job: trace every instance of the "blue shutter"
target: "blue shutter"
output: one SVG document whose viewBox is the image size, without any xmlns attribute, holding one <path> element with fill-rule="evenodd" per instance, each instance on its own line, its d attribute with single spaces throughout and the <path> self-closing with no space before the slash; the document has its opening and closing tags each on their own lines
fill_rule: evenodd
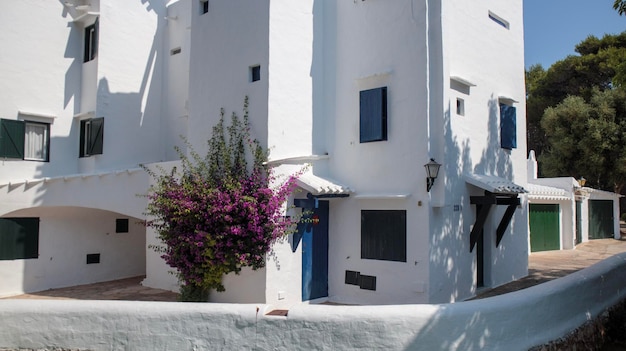
<svg viewBox="0 0 626 351">
<path fill-rule="evenodd" d="M 500 114 L 501 136 L 501 147 L 505 149 L 513 149 L 517 147 L 516 126 L 516 108 L 512 106 L 501 104 L 500 107 Z"/>
<path fill-rule="evenodd" d="M 24 159 L 25 122 L 24 121 L 0 119 L 0 157 L 20 159 Z"/>
<path fill-rule="evenodd" d="M 385 87 L 361 91 L 360 94 L 360 142 L 362 143 L 387 140 L 387 88 Z"/>
</svg>

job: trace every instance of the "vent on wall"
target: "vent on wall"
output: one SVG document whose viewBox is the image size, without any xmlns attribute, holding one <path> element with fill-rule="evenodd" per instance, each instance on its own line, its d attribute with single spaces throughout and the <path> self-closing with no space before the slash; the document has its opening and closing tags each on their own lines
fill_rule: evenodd
<svg viewBox="0 0 626 351">
<path fill-rule="evenodd" d="M 345 273 L 345 284 L 354 285 L 360 285 L 359 281 L 360 277 L 360 273 L 355 271 L 350 271 L 346 270 Z"/>
<path fill-rule="evenodd" d="M 170 55 L 175 55 L 180 54 L 182 50 L 181 47 L 178 47 L 170 50 Z"/>
<path fill-rule="evenodd" d="M 360 288 L 362 289 L 375 291 L 376 289 L 376 278 L 377 277 L 373 276 L 360 275 Z"/>
<path fill-rule="evenodd" d="M 376 276 L 361 275 L 360 272 L 345 270 L 345 284 L 358 286 L 362 289 L 376 291 Z"/>
<path fill-rule="evenodd" d="M 100 255 L 99 253 L 97 254 L 87 254 L 86 257 L 86 264 L 96 264 L 100 263 Z"/>
</svg>

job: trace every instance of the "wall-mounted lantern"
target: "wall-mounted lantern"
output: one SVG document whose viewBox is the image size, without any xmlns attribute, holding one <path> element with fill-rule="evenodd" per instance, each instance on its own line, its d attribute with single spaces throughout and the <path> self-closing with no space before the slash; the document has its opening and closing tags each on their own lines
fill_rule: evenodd
<svg viewBox="0 0 626 351">
<path fill-rule="evenodd" d="M 438 175 L 441 164 L 437 163 L 432 157 L 429 162 L 426 164 L 424 166 L 426 170 L 427 176 L 427 192 L 429 192 L 434 184 L 434 182 Z"/>
<path fill-rule="evenodd" d="M 584 187 L 586 182 L 586 179 L 584 177 L 580 177 L 577 181 L 580 187 Z"/>
</svg>

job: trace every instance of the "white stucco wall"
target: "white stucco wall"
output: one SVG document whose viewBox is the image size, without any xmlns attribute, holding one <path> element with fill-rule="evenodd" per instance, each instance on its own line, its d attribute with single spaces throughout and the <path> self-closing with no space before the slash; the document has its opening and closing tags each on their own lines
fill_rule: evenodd
<svg viewBox="0 0 626 351">
<path fill-rule="evenodd" d="M 138 219 L 111 212 L 73 207 L 38 207 L 7 214 L 11 217 L 40 217 L 39 254 L 38 259 L 16 260 L 0 260 L 0 296 L 7 296 L 50 289 L 112 280 L 137 276 L 145 274 L 145 227 Z M 115 233 L 116 218 L 129 218 L 129 233 Z M 86 264 L 86 254 L 100 254 L 100 264 Z"/>
<path fill-rule="evenodd" d="M 286 317 L 264 316 L 272 308 L 267 305 L 243 304 L 210 304 L 116 301 L 0 300 L 0 346 L 5 347 L 38 348 L 59 347 L 110 350 L 132 349 L 137 351 L 151 350 L 240 349 L 289 350 L 332 349 L 348 350 L 365 349 L 410 350 L 524 350 L 560 338 L 625 298 L 622 285 L 626 275 L 626 255 L 620 254 L 586 269 L 562 278 L 520 291 L 485 299 L 453 304 L 431 305 L 355 306 L 303 305 L 291 307 Z"/>
<path fill-rule="evenodd" d="M 432 302 L 454 301 L 474 295 L 476 287 L 476 250 L 469 252 L 469 234 L 476 219 L 476 206 L 469 204 L 470 196 L 483 196 L 484 190 L 465 184 L 464 174 L 476 173 L 498 176 L 522 185 L 527 182 L 525 126 L 522 1 L 504 3 L 495 1 L 478 4 L 469 4 L 462 1 L 441 3 L 429 2 L 429 25 L 434 33 L 438 25 L 442 32 L 439 44 L 435 35 L 430 36 L 429 49 L 436 55 L 438 46 L 443 59 L 440 67 L 436 56 L 431 56 L 431 82 L 442 81 L 443 100 L 431 99 L 431 135 L 441 141 L 432 143 L 432 153 L 443 165 L 431 195 L 433 203 L 431 242 L 430 297 Z M 496 237 L 495 231 L 507 206 L 494 206 L 485 224 L 484 278 L 486 286 L 497 286 L 527 274 L 527 221 L 526 198 L 520 195 L 521 203 L 505 233 L 499 247 L 495 247 Z M 517 149 L 503 150 L 500 145 L 500 121 L 499 104 L 503 97 L 512 98 L 517 109 Z M 489 18 L 489 10 L 509 21 L 509 28 L 502 27 Z M 457 114 L 457 99 L 463 99 L 464 114 Z M 440 15 L 432 14 L 440 8 Z M 433 95 L 439 90 L 430 90 Z"/>
<path fill-rule="evenodd" d="M 313 0 L 302 1 L 280 0 L 272 0 L 269 5 L 269 64 L 266 77 L 261 76 L 261 81 L 268 79 L 268 145 L 271 150 L 271 159 L 278 159 L 294 156 L 310 155 L 312 146 L 312 105 L 313 101 L 312 90 L 313 30 Z M 320 79 L 319 74 L 315 79 Z"/>
<path fill-rule="evenodd" d="M 239 0 L 211 0 L 208 13 L 200 15 L 199 2 L 193 0 L 191 16 L 191 43 L 189 103 L 188 140 L 201 155 L 206 152 L 206 141 L 210 138 L 212 129 L 219 119 L 220 109 L 224 107 L 227 121 L 233 112 L 242 117 L 244 97 L 248 95 L 250 104 L 249 109 L 252 136 L 260 141 L 263 146 L 268 146 L 268 104 L 269 0 L 251 2 Z M 260 65 L 261 69 L 260 80 L 255 82 L 250 81 L 250 66 Z"/>
<path fill-rule="evenodd" d="M 5 3 L 0 18 L 0 32 L 2 32 L 3 52 L 0 58 L 0 65 L 3 78 L 0 83 L 0 118 L 9 119 L 19 119 L 19 111 L 54 117 L 43 120 L 52 124 L 50 130 L 51 137 L 50 154 L 51 163 L 3 159 L 0 163 L 0 179 L 5 180 L 38 175 L 48 176 L 67 172 L 75 174 L 77 167 L 78 142 L 72 143 L 61 138 L 69 134 L 72 127 L 72 116 L 79 97 L 80 73 L 77 60 L 82 61 L 82 35 L 70 24 L 71 18 L 64 10 L 60 2 L 43 2 L 35 0 L 22 1 Z"/>
</svg>

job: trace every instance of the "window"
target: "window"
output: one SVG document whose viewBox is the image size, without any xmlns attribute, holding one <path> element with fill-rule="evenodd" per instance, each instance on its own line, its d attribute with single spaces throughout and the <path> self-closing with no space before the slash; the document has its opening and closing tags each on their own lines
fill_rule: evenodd
<svg viewBox="0 0 626 351">
<path fill-rule="evenodd" d="M 208 13 L 209 9 L 209 0 L 200 0 L 200 15 Z"/>
<path fill-rule="evenodd" d="M 39 218 L 0 218 L 0 260 L 6 260 L 27 259 L 38 258 L 39 230 Z"/>
<path fill-rule="evenodd" d="M 25 122 L 25 132 L 24 155 L 24 159 L 27 160 L 48 161 L 49 145 L 49 126 L 48 124 L 32 122 Z"/>
<path fill-rule="evenodd" d="M 122 219 L 117 218 L 119 219 L 116 219 L 116 233 L 128 233 L 129 231 L 129 219 L 125 218 L 120 218 Z"/>
<path fill-rule="evenodd" d="M 456 103 L 456 113 L 457 115 L 464 116 L 465 114 L 464 104 L 464 100 L 460 98 L 457 98 Z"/>
<path fill-rule="evenodd" d="M 361 210 L 361 258 L 402 262 L 406 262 L 406 210 Z"/>
<path fill-rule="evenodd" d="M 490 11 L 488 13 L 488 17 L 493 21 L 503 27 L 507 29 L 509 29 L 509 22 L 505 20 L 501 17 L 497 15 Z"/>
<path fill-rule="evenodd" d="M 378 88 L 362 91 L 360 93 L 360 142 L 362 143 L 387 140 L 387 87 Z"/>
<path fill-rule="evenodd" d="M 510 105 L 504 104 L 500 104 L 500 116 L 501 138 L 501 146 L 502 148 L 511 150 L 517 147 L 516 128 L 516 108 Z"/>
<path fill-rule="evenodd" d="M 49 161 L 49 124 L 45 123 L 26 121 L 0 119 L 0 157 L 29 160 L 42 161 Z"/>
<path fill-rule="evenodd" d="M 250 81 L 252 82 L 259 81 L 260 79 L 260 66 L 258 65 L 254 66 L 251 66 L 250 69 Z"/>
<path fill-rule="evenodd" d="M 95 23 L 86 27 L 84 34 L 84 62 L 88 62 L 96 58 L 98 45 L 98 21 L 97 18 Z"/>
<path fill-rule="evenodd" d="M 103 153 L 103 140 L 104 118 L 87 119 L 80 122 L 80 151 L 79 153 L 80 157 L 86 157 Z"/>
<path fill-rule="evenodd" d="M 178 48 L 173 48 L 175 49 L 170 50 L 170 54 L 171 56 L 179 54 L 182 52 L 181 47 L 176 47 Z"/>
</svg>

